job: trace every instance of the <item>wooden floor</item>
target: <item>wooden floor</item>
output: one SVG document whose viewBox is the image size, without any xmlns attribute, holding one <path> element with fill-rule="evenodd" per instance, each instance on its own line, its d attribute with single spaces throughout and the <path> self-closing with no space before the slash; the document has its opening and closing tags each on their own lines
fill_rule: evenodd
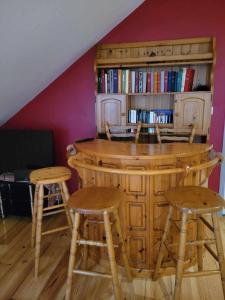
<svg viewBox="0 0 225 300">
<path fill-rule="evenodd" d="M 31 220 L 27 218 L 9 216 L 4 221 L 0 220 L 0 300 L 18 300 L 53 299 L 60 300 L 64 299 L 65 291 L 65 285 L 68 262 L 70 236 L 69 232 L 55 234 L 44 237 L 41 246 L 40 276 L 36 282 L 34 279 L 34 252 L 30 245 Z M 133 284 L 128 284 L 125 279 L 121 279 L 124 297 L 128 300 L 172 299 L 172 292 L 174 284 L 174 276 L 160 278 L 157 282 L 153 282 L 149 279 L 134 279 Z M 182 289 L 182 300 L 196 300 L 200 299 L 209 300 L 223 300 L 220 278 L 218 275 L 202 278 L 188 278 L 183 280 Z M 94 278 L 74 275 L 73 294 L 72 299 L 81 300 L 87 300 L 114 299 L 111 283 L 110 279 Z M 48 229 L 56 225 L 62 224 L 66 221 L 60 216 L 46 220 L 45 225 Z M 216 264 L 207 255 L 204 259 L 207 267 L 213 268 Z M 224 240 L 224 250 L 225 248 L 225 218 L 222 218 L 221 224 Z"/>
</svg>

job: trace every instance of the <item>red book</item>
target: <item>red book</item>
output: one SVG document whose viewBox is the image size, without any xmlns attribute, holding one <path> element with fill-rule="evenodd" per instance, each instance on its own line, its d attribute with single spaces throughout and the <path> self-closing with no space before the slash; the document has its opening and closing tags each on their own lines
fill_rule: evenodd
<svg viewBox="0 0 225 300">
<path fill-rule="evenodd" d="M 149 93 L 151 92 L 151 74 L 149 70 L 147 73 L 147 87 L 146 92 Z"/>
<path fill-rule="evenodd" d="M 128 74 L 128 93 L 132 93 L 132 81 L 131 72 L 129 69 Z"/>
<path fill-rule="evenodd" d="M 160 72 L 157 72 L 157 93 L 160 93 L 161 91 L 161 79 Z"/>
<path fill-rule="evenodd" d="M 194 77 L 195 70 L 193 69 L 188 68 L 186 72 L 186 74 L 184 86 L 184 92 L 187 92 L 192 90 L 193 81 Z"/>
</svg>

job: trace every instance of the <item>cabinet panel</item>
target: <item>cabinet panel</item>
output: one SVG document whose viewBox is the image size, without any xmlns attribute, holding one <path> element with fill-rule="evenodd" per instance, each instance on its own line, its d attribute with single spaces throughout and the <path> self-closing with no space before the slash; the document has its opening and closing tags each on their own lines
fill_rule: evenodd
<svg viewBox="0 0 225 300">
<path fill-rule="evenodd" d="M 196 124 L 196 134 L 203 134 L 208 135 L 208 130 L 210 125 L 211 113 L 211 93 L 207 92 L 200 92 L 196 93 L 176 94 L 175 97 L 175 103 L 174 124 L 175 128 L 187 128 L 191 124 Z"/>
<path fill-rule="evenodd" d="M 145 176 L 141 176 L 131 175 L 126 177 L 126 192 L 127 194 L 140 195 L 145 195 L 146 193 L 146 180 Z M 136 167 L 138 168 L 127 168 L 130 169 L 142 170 L 145 168 L 138 167 L 140 168 Z"/>
<path fill-rule="evenodd" d="M 128 202 L 127 205 L 127 214 L 128 230 L 132 231 L 139 230 L 146 230 L 146 215 L 147 217 L 145 203 L 140 203 L 142 202 L 137 203 L 133 202 Z"/>
<path fill-rule="evenodd" d="M 98 132 L 104 132 L 104 126 L 107 121 L 111 124 L 116 125 L 126 125 L 126 96 L 124 95 L 110 95 L 100 94 L 102 95 L 97 95 L 96 102 L 96 118 L 97 128 Z"/>
<path fill-rule="evenodd" d="M 128 254 L 131 264 L 136 264 L 140 267 L 146 264 L 147 264 L 146 242 L 146 240 L 144 236 L 129 236 L 128 239 Z"/>
</svg>

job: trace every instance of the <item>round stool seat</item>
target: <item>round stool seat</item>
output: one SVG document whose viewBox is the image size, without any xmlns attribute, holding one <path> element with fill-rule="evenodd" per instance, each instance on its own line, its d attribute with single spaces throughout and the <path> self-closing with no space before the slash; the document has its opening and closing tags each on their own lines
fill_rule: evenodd
<svg viewBox="0 0 225 300">
<path fill-rule="evenodd" d="M 207 188 L 196 186 L 183 186 L 185 187 L 176 188 L 172 189 L 165 193 L 165 198 L 169 201 L 171 205 L 182 211 L 186 211 L 188 213 L 196 213 L 200 211 L 201 213 L 209 211 L 220 211 L 225 206 L 225 202 L 222 197 L 221 197 L 215 192 Z"/>
<path fill-rule="evenodd" d="M 67 180 L 70 179 L 71 175 L 71 170 L 65 167 L 59 167 L 55 166 L 57 167 L 50 167 L 38 169 L 31 172 L 30 177 L 30 181 L 34 184 L 51 184 L 59 182 L 62 182 Z"/>
<path fill-rule="evenodd" d="M 119 204 L 123 197 L 124 193 L 116 188 L 98 187 L 86 187 L 79 190 L 72 194 L 69 199 L 68 204 L 69 208 L 74 209 L 78 212 L 86 214 L 98 213 L 102 213 L 105 211 L 109 212 L 114 210 L 114 209 L 119 207 Z"/>
</svg>

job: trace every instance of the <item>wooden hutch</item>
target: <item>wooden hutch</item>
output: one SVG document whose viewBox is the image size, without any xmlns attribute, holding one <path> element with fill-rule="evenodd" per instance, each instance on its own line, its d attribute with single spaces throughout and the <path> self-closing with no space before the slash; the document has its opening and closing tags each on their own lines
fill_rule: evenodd
<svg viewBox="0 0 225 300">
<path fill-rule="evenodd" d="M 172 122 L 169 124 L 160 124 L 160 126 L 172 127 L 181 129 L 186 128 L 191 124 L 196 124 L 196 134 L 203 137 L 208 140 L 209 136 L 212 110 L 213 81 L 214 77 L 213 73 L 215 64 L 215 38 L 209 37 L 204 38 L 197 38 L 170 40 L 165 41 L 113 44 L 99 45 L 97 49 L 96 66 L 95 64 L 96 76 L 96 123 L 98 133 L 104 133 L 104 125 L 107 121 L 112 124 L 117 125 L 127 125 L 130 121 L 128 118 L 129 111 L 133 109 L 138 110 L 153 110 L 167 109 L 172 111 Z M 129 89 L 125 92 L 115 93 L 99 93 L 99 77 L 102 70 L 109 70 L 114 69 L 159 72 L 164 71 L 166 72 L 173 71 L 177 72 L 183 68 L 190 68 L 194 69 L 194 78 L 192 88 L 187 92 L 174 91 L 154 92 L 146 92 L 131 93 Z M 149 128 L 154 127 L 154 122 L 144 123 L 143 127 Z M 148 130 L 141 135 L 150 135 Z M 149 132 L 154 133 L 154 129 Z"/>
</svg>

